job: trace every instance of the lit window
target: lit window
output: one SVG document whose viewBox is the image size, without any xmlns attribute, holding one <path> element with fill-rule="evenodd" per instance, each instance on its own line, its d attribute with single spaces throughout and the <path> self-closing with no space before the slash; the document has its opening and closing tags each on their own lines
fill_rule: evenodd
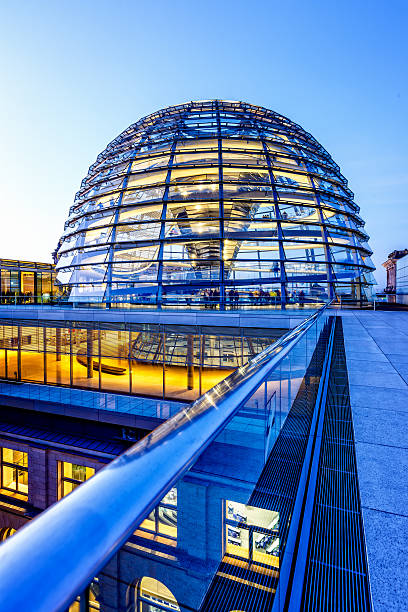
<svg viewBox="0 0 408 612">
<path fill-rule="evenodd" d="M 2 527 L 4 528 L 0 528 L 0 542 L 1 542 L 5 541 L 8 537 L 10 537 L 16 533 L 16 529 L 15 529 L 11 527 Z"/>
<path fill-rule="evenodd" d="M 59 462 L 60 476 L 60 483 L 58 495 L 59 499 L 69 494 L 77 487 L 95 474 L 95 469 L 87 466 L 65 462 Z"/>
<path fill-rule="evenodd" d="M 140 531 L 152 534 L 158 534 L 176 541 L 177 537 L 177 488 L 172 488 L 162 500 L 159 504 L 142 523 L 139 528 L 137 535 L 143 535 Z"/>
<path fill-rule="evenodd" d="M 173 612 L 180 611 L 180 608 L 175 597 L 171 592 L 164 584 L 153 578 L 149 577 L 143 577 L 138 586 L 137 600 L 138 604 L 137 611 L 144 612 L 157 612 L 162 611 Z"/>
<path fill-rule="evenodd" d="M 2 493 L 23 499 L 27 499 L 28 495 L 28 453 L 7 448 L 0 448 L 1 476 L 1 491 Z"/>
<path fill-rule="evenodd" d="M 228 556 L 241 558 L 252 562 L 275 567 L 279 567 L 279 513 L 227 500 L 225 508 L 225 552 Z"/>
</svg>

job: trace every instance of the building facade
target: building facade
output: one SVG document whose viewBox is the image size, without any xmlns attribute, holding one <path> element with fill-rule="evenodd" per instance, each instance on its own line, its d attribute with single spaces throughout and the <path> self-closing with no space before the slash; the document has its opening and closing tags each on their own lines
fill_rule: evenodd
<svg viewBox="0 0 408 612">
<path fill-rule="evenodd" d="M 58 286 L 55 285 L 56 272 L 54 264 L 25 261 L 4 259 L 0 259 L 0 304 L 46 304 L 51 302 L 58 297 L 60 292 Z"/>
<path fill-rule="evenodd" d="M 392 303 L 399 303 L 408 304 L 408 249 L 403 250 L 396 250 L 389 254 L 387 261 L 382 264 L 386 270 L 387 276 L 387 284 L 385 289 L 385 293 L 388 294 L 388 301 Z"/>
<path fill-rule="evenodd" d="M 214 100 L 189 103 L 164 109 L 138 121 L 113 140 L 91 166 L 78 191 L 56 251 L 58 281 L 66 290 L 72 302 L 130 303 L 162 306 L 177 304 L 223 308 L 228 304 L 245 303 L 266 305 L 325 301 L 340 294 L 360 301 L 370 297 L 373 280 L 368 239 L 357 205 L 338 166 L 324 148 L 300 126 L 272 111 L 245 103 Z"/>
</svg>

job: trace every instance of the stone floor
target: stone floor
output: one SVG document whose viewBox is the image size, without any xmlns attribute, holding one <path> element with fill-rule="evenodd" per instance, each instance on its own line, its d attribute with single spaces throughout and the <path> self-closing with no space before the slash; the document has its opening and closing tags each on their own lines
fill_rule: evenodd
<svg viewBox="0 0 408 612">
<path fill-rule="evenodd" d="M 407 610 L 408 604 L 408 377 L 408 312 L 380 312 L 344 311 L 337 313 L 342 316 L 354 424 L 361 499 L 363 510 L 371 584 L 375 612 Z"/>
</svg>

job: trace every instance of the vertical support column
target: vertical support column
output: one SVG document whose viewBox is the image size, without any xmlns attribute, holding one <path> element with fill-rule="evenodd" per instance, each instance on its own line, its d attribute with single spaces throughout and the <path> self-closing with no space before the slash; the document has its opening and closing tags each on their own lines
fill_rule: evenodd
<svg viewBox="0 0 408 612">
<path fill-rule="evenodd" d="M 360 305 L 361 308 L 362 306 L 362 300 L 361 281 L 361 276 L 356 283 L 356 298 Z"/>
<path fill-rule="evenodd" d="M 219 262 L 219 272 L 220 310 L 225 310 L 226 304 L 225 275 L 224 252 L 225 231 L 224 214 L 223 174 L 222 149 L 222 139 L 220 114 L 218 101 L 215 101 L 216 109 L 217 128 L 218 146 L 219 183 L 219 215 L 220 237 Z"/>
<path fill-rule="evenodd" d="M 194 356 L 194 337 L 192 334 L 188 334 L 187 337 L 187 388 L 190 390 L 194 388 L 194 362 L 193 364 Z"/>
<path fill-rule="evenodd" d="M 133 161 L 147 137 L 146 135 L 139 143 L 135 149 L 127 167 L 120 194 L 116 206 L 110 239 L 110 244 L 108 256 L 108 264 L 106 278 L 107 285 L 105 291 L 105 304 L 107 309 L 110 309 L 112 296 L 112 264 L 113 260 L 117 225 L 119 218 L 123 196 L 127 186 L 132 167 Z"/>
<path fill-rule="evenodd" d="M 43 379 L 45 384 L 47 384 L 47 350 L 46 352 L 47 344 L 47 338 L 46 333 L 47 329 L 44 325 L 43 330 Z"/>
<path fill-rule="evenodd" d="M 162 333 L 162 345 L 163 365 L 163 370 L 162 395 L 163 399 L 165 399 L 166 395 L 166 381 L 165 377 L 166 359 L 166 334 L 163 330 Z"/>
<path fill-rule="evenodd" d="M 17 284 L 17 288 L 15 294 L 15 299 L 14 301 L 15 305 L 19 303 L 22 303 L 22 287 L 21 274 L 21 270 L 19 269 L 17 273 L 17 280 L 18 278 Z M 19 265 L 20 267 L 20 263 L 19 261 Z"/>
<path fill-rule="evenodd" d="M 177 145 L 178 131 L 177 131 L 174 137 L 168 164 L 165 184 L 165 188 L 162 200 L 162 204 L 161 223 L 159 240 L 160 240 L 158 255 L 158 261 L 157 284 L 158 284 L 157 291 L 156 301 L 158 309 L 162 309 L 162 302 L 163 290 L 162 286 L 163 268 L 163 259 L 164 245 L 167 211 L 167 207 L 169 188 L 174 157 Z"/>
<path fill-rule="evenodd" d="M 333 273 L 332 265 L 333 261 L 331 254 L 325 220 L 323 214 L 322 206 L 320 197 L 317 191 L 317 188 L 313 177 L 310 173 L 312 172 L 308 164 L 305 160 L 305 165 L 309 175 L 317 205 L 321 227 L 322 238 L 324 244 L 323 246 L 326 258 L 327 280 L 328 280 L 329 296 L 330 299 L 334 298 L 335 293 L 334 290 L 334 282 L 335 276 Z"/>
<path fill-rule="evenodd" d="M 57 326 L 56 331 L 56 361 L 61 361 L 61 328 L 58 328 Z"/>
<path fill-rule="evenodd" d="M 274 201 L 274 208 L 277 231 L 280 266 L 281 303 L 281 308 L 286 309 L 286 301 L 287 279 L 285 267 L 285 254 L 283 246 L 283 236 L 281 223 L 282 219 L 279 206 L 279 197 L 276 188 L 276 184 L 272 165 L 266 143 L 263 135 L 259 131 L 260 138 L 263 146 L 264 154 L 266 158 L 273 195 Z"/>
<path fill-rule="evenodd" d="M 72 388 L 73 384 L 73 333 L 74 329 L 73 331 L 70 327 L 69 331 L 70 345 L 70 354 L 69 352 L 70 358 L 70 385 Z"/>
<path fill-rule="evenodd" d="M 47 450 L 33 447 L 28 447 L 28 502 L 35 507 L 40 509 L 44 509 L 47 507 L 48 495 L 47 487 L 48 479 L 47 468 L 48 470 Z"/>
<path fill-rule="evenodd" d="M 199 398 L 202 394 L 202 376 L 203 356 L 203 349 L 204 335 L 200 333 L 199 338 Z"/>
<path fill-rule="evenodd" d="M 86 332 L 86 343 L 87 351 L 86 349 L 87 367 L 87 378 L 92 378 L 93 376 L 93 335 L 92 337 L 93 330 L 91 329 L 87 329 Z"/>
<path fill-rule="evenodd" d="M 42 291 L 38 291 L 38 286 L 40 285 L 41 287 L 41 273 L 37 271 L 34 271 L 33 276 L 34 281 L 33 284 L 33 301 L 35 304 L 42 303 Z M 40 300 L 38 296 L 38 295 L 40 292 Z"/>
<path fill-rule="evenodd" d="M 21 356 L 22 336 L 22 332 L 21 325 L 18 325 L 18 340 L 17 361 L 17 370 L 16 374 L 17 374 L 16 378 L 17 380 L 21 380 Z"/>
<path fill-rule="evenodd" d="M 98 329 L 98 388 L 100 392 L 102 388 L 102 373 L 101 366 L 102 354 L 101 335 L 101 331 L 102 330 Z"/>
<path fill-rule="evenodd" d="M 128 342 L 128 353 L 129 373 L 129 393 L 132 393 L 132 348 L 131 335 L 131 331 L 129 328 L 128 333 L 128 337 L 129 335 Z"/>
</svg>

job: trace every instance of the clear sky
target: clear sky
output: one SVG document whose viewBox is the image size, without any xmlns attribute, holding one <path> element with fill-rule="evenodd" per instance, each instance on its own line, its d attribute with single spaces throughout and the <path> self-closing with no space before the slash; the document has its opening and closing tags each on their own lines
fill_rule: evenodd
<svg viewBox="0 0 408 612">
<path fill-rule="evenodd" d="M 97 154 L 127 126 L 146 114 L 167 106 L 191 100 L 216 98 L 242 100 L 270 108 L 290 118 L 315 136 L 339 164 L 361 208 L 378 268 L 391 250 L 408 248 L 407 216 L 408 160 L 407 150 L 408 50 L 407 34 L 408 4 L 407 0 L 285 0 L 202 0 L 142 0 L 26 0 L 22 2 L 0 1 L 0 55 L 1 77 L 0 114 L 0 167 L 1 193 L 0 257 L 49 261 L 80 183 Z M 382 288 L 385 276 L 380 268 L 376 275 Z"/>
</svg>

